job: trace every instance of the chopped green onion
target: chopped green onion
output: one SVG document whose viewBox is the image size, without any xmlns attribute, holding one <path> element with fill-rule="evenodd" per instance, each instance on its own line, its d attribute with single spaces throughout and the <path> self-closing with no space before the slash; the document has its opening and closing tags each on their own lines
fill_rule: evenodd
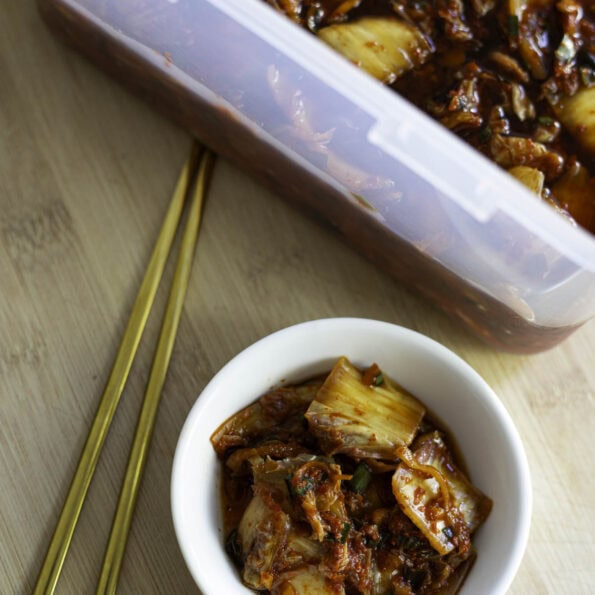
<svg viewBox="0 0 595 595">
<path fill-rule="evenodd" d="M 293 488 L 293 493 L 298 496 L 303 497 L 309 492 L 314 490 L 315 485 L 313 479 L 306 477 L 298 481 L 292 480 L 291 484 Z"/>
<path fill-rule="evenodd" d="M 289 495 L 292 497 L 296 497 L 297 495 L 295 488 L 293 485 L 291 476 L 285 478 L 285 483 L 288 490 Z"/>
<path fill-rule="evenodd" d="M 238 538 L 238 531 L 235 529 L 230 532 L 226 540 L 225 547 L 227 552 L 233 560 L 237 561 L 241 561 L 241 547 Z"/>
<path fill-rule="evenodd" d="M 396 540 L 397 546 L 405 552 L 411 552 L 420 549 L 424 547 L 424 543 L 419 536 L 415 535 L 401 533 L 397 536 Z"/>
<path fill-rule="evenodd" d="M 456 95 L 453 99 L 449 107 L 449 111 L 454 111 L 456 112 L 465 110 L 468 102 L 466 96 L 462 95 Z"/>
<path fill-rule="evenodd" d="M 374 548 L 375 549 L 379 549 L 384 546 L 389 537 L 387 533 L 382 533 L 377 541 L 371 543 L 371 544 Z"/>
<path fill-rule="evenodd" d="M 486 127 L 482 128 L 479 133 L 479 139 L 481 143 L 487 143 L 492 137 L 492 131 L 490 127 L 486 126 Z"/>
<path fill-rule="evenodd" d="M 380 372 L 374 377 L 373 382 L 375 386 L 381 386 L 384 382 L 384 380 L 382 372 Z"/>
<path fill-rule="evenodd" d="M 519 19 L 517 15 L 508 15 L 508 30 L 509 36 L 515 38 L 519 36 Z"/>
<path fill-rule="evenodd" d="M 570 62 L 575 57 L 577 50 L 573 40 L 570 36 L 566 33 L 563 37 L 560 44 L 555 53 L 557 60 L 561 63 L 565 64 Z"/>
<path fill-rule="evenodd" d="M 538 123 L 545 126 L 549 126 L 553 124 L 555 120 L 551 117 L 547 116 L 540 116 L 538 119 Z"/>
<path fill-rule="evenodd" d="M 341 544 L 345 544 L 347 540 L 347 538 L 351 529 L 351 524 L 347 522 L 345 522 L 342 529 L 340 542 Z"/>
<path fill-rule="evenodd" d="M 452 540 L 454 536 L 454 534 L 452 528 L 447 526 L 442 529 L 443 534 L 450 540 Z"/>
<path fill-rule="evenodd" d="M 359 494 L 363 493 L 368 486 L 371 480 L 372 476 L 370 468 L 364 463 L 359 463 L 357 466 L 349 483 L 351 490 Z"/>
<path fill-rule="evenodd" d="M 580 69 L 580 74 L 583 85 L 587 88 L 589 88 L 595 85 L 595 71 L 588 68 L 584 67 Z"/>
</svg>

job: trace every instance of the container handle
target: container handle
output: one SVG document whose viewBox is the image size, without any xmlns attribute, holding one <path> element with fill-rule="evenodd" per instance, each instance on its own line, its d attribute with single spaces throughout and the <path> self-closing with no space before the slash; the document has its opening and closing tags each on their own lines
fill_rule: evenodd
<svg viewBox="0 0 595 595">
<path fill-rule="evenodd" d="M 498 208 L 498 195 L 493 180 L 492 163 L 486 162 L 468 146 L 433 122 L 428 123 L 418 120 L 415 126 L 409 121 L 381 118 L 368 131 L 368 141 L 385 153 L 398 160 L 418 175 L 426 180 L 446 196 L 454 201 L 477 220 L 484 222 L 491 218 Z"/>
</svg>

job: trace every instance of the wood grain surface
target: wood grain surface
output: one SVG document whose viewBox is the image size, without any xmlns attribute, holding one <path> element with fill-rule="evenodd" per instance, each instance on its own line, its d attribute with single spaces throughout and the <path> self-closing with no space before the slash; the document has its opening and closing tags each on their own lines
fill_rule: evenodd
<svg viewBox="0 0 595 595">
<path fill-rule="evenodd" d="M 10 0 L 3 2 L 0 28 L 0 594 L 30 593 L 180 168 L 190 147 L 190 138 L 54 40 L 41 23 L 32 1 Z M 559 346 L 546 353 L 524 357 L 495 352 L 405 290 L 338 240 L 329 230 L 306 218 L 222 160 L 217 163 L 199 240 L 198 251 L 121 576 L 120 593 L 198 593 L 177 548 L 170 512 L 169 489 L 172 458 L 180 428 L 198 393 L 221 366 L 248 344 L 279 328 L 305 320 L 333 316 L 359 316 L 387 320 L 421 332 L 445 344 L 471 364 L 498 393 L 518 427 L 527 450 L 534 486 L 534 510 L 529 547 L 510 593 L 595 593 L 595 442 L 595 326 L 592 321 Z M 58 588 L 58 594 L 93 593 L 147 375 L 166 294 L 161 291 L 86 502 Z"/>
</svg>

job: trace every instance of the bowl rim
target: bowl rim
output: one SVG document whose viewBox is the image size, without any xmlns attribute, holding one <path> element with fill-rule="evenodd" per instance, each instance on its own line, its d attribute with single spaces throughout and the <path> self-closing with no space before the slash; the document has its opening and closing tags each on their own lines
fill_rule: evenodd
<svg viewBox="0 0 595 595">
<path fill-rule="evenodd" d="M 185 466 L 185 457 L 194 427 L 210 400 L 210 395 L 216 395 L 219 385 L 223 383 L 230 372 L 243 361 L 270 344 L 280 341 L 290 341 L 303 333 L 311 332 L 314 327 L 329 327 L 335 332 L 351 330 L 357 332 L 386 331 L 400 335 L 402 339 L 419 347 L 431 351 L 431 357 L 438 359 L 450 369 L 456 370 L 479 388 L 511 446 L 515 466 L 514 470 L 519 479 L 519 502 L 517 538 L 513 543 L 497 583 L 491 586 L 489 593 L 493 595 L 506 593 L 516 574 L 523 558 L 529 537 L 533 504 L 532 483 L 527 456 L 519 433 L 503 403 L 487 383 L 474 368 L 459 356 L 437 341 L 418 332 L 396 324 L 372 319 L 353 317 L 332 317 L 305 321 L 282 328 L 262 337 L 243 349 L 224 364 L 199 393 L 185 420 L 175 449 L 171 477 L 170 494 L 173 523 L 177 541 L 187 567 L 196 583 L 203 592 L 209 593 L 209 577 L 189 554 L 188 532 L 184 529 L 183 507 L 180 493 L 178 489 Z M 255 400 L 260 395 L 254 395 Z"/>
</svg>

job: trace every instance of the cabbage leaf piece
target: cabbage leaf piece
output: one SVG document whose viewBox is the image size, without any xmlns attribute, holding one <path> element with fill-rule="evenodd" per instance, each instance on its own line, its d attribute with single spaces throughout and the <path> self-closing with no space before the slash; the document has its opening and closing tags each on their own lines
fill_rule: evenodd
<svg viewBox="0 0 595 595">
<path fill-rule="evenodd" d="M 556 182 L 552 188 L 553 193 L 558 201 L 563 204 L 575 220 L 586 228 L 595 231 L 595 177 L 590 176 L 588 170 L 577 162 L 571 165 L 561 177 Z"/>
<path fill-rule="evenodd" d="M 564 98 L 556 108 L 557 114 L 562 123 L 575 138 L 585 151 L 593 158 L 595 158 L 595 86 L 593 87 L 579 89 L 572 97 Z"/>
<path fill-rule="evenodd" d="M 235 475 L 244 475 L 250 471 L 248 464 L 253 461 L 258 461 L 267 458 L 273 460 L 280 460 L 292 458 L 308 452 L 306 448 L 295 443 L 287 443 L 276 440 L 272 440 L 254 447 L 241 448 L 232 452 L 227 458 L 225 464 Z"/>
<path fill-rule="evenodd" d="M 318 458 L 302 465 L 295 471 L 291 480 L 292 489 L 301 507 L 305 518 L 312 530 L 312 537 L 320 542 L 331 537 L 335 541 L 340 541 L 340 532 L 349 522 L 341 489 L 341 481 L 344 477 L 339 466 L 335 464 L 330 464 Z"/>
<path fill-rule="evenodd" d="M 399 388 L 387 378 L 380 386 L 366 385 L 362 380 L 363 376 L 345 357 L 341 357 L 330 373 L 306 412 L 310 430 L 317 438 L 322 449 L 327 454 L 344 453 L 355 458 L 396 459 L 396 448 L 412 443 L 425 412 L 423 405 L 415 398 Z"/>
<path fill-rule="evenodd" d="M 415 443 L 413 452 L 406 448 L 399 449 L 402 460 L 393 476 L 392 483 L 393 493 L 402 510 L 421 531 L 435 550 L 444 555 L 456 549 L 462 553 L 469 552 L 470 536 L 486 519 L 491 509 L 492 501 L 475 487 L 455 465 L 451 455 L 440 433 L 433 432 L 420 437 Z"/>
<path fill-rule="evenodd" d="M 330 25 L 319 30 L 317 34 L 319 38 L 349 60 L 379 80 L 388 84 L 392 83 L 403 73 L 424 63 L 431 54 L 431 48 L 422 34 L 415 26 L 393 18 L 383 17 L 366 17 L 352 22 Z"/>
<path fill-rule="evenodd" d="M 302 434 L 301 417 L 314 397 L 322 382 L 314 381 L 303 385 L 277 388 L 265 394 L 255 402 L 236 413 L 219 426 L 211 436 L 210 440 L 218 456 L 223 457 L 228 448 L 246 446 L 255 439 L 265 437 L 271 439 L 285 426 L 286 434 L 291 433 L 292 428 L 286 425 L 293 420 L 296 426 L 293 430 L 298 434 Z"/>
<path fill-rule="evenodd" d="M 291 479 L 301 467 L 317 460 L 316 455 L 301 453 L 295 457 L 278 460 L 274 460 L 269 457 L 255 457 L 250 459 L 251 472 L 253 477 L 253 493 L 258 494 L 266 494 L 267 500 L 273 508 L 280 508 L 293 519 L 296 515 L 296 508 L 292 493 Z"/>
<path fill-rule="evenodd" d="M 540 197 L 542 196 L 545 178 L 544 174 L 538 169 L 522 165 L 518 165 L 508 170 L 510 174 L 514 176 L 515 178 Z"/>
<path fill-rule="evenodd" d="M 238 527 L 238 534 L 242 555 L 243 563 L 242 578 L 247 585 L 255 589 L 270 589 L 273 583 L 274 575 L 274 566 L 277 555 L 284 547 L 291 524 L 289 517 L 274 501 L 267 492 L 255 494 L 245 511 Z"/>
<path fill-rule="evenodd" d="M 271 595 L 343 595 L 345 591 L 341 583 L 335 583 L 326 578 L 316 565 L 308 565 L 287 572 L 280 575 L 279 579 L 271 591 Z"/>
<path fill-rule="evenodd" d="M 302 465 L 316 459 L 313 455 L 301 454 L 293 458 L 276 461 L 266 457 L 254 457 L 250 460 L 253 476 L 253 497 L 245 510 L 238 526 L 238 536 L 243 564 L 242 577 L 245 583 L 252 588 L 270 590 L 278 570 L 286 568 L 288 561 L 288 550 L 293 552 L 294 564 L 303 563 L 305 557 L 310 560 L 316 553 L 305 554 L 306 550 L 303 541 L 298 540 L 294 534 L 295 524 L 292 516 L 295 514 L 287 479 Z"/>
<path fill-rule="evenodd" d="M 254 480 L 253 489 L 254 495 L 243 515 L 238 527 L 238 540 L 243 564 L 242 577 L 246 584 L 255 589 L 283 593 L 282 584 L 288 590 L 292 585 L 298 593 L 343 593 L 342 587 L 337 591 L 338 585 L 323 578 L 320 567 L 329 547 L 341 547 L 347 557 L 347 543 L 335 544 L 347 524 L 347 515 L 340 486 L 342 475 L 339 467 L 323 457 L 301 454 L 296 457 L 277 461 L 267 458 L 254 457 L 251 462 Z M 324 539 L 330 539 L 333 543 L 326 543 Z M 311 531 L 308 535 L 308 523 Z"/>
</svg>

